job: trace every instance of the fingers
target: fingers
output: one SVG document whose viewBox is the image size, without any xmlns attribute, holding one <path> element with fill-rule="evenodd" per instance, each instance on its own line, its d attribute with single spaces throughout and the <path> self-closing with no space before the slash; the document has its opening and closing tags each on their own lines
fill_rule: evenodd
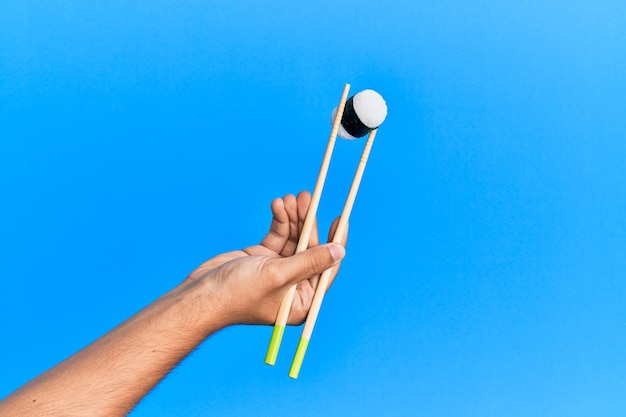
<svg viewBox="0 0 626 417">
<path fill-rule="evenodd" d="M 288 240 L 290 227 L 289 217 L 284 200 L 280 198 L 275 198 L 271 204 L 271 209 L 273 216 L 268 234 L 262 240 L 261 245 L 279 254 Z"/>
<path fill-rule="evenodd" d="M 335 218 L 332 224 L 331 225 L 328 236 L 328 242 L 331 242 L 335 240 L 335 234 L 341 217 L 340 216 L 336 218 Z M 349 224 L 349 222 L 346 226 L 345 231 L 341 237 L 341 239 L 338 243 L 345 247 L 347 243 Z"/>
<path fill-rule="evenodd" d="M 298 204 L 297 199 L 293 194 L 289 194 L 283 197 L 289 220 L 289 229 L 286 242 L 282 249 L 278 253 L 283 256 L 287 256 L 291 255 L 295 252 L 298 242 L 301 227 L 298 214 Z"/>
<path fill-rule="evenodd" d="M 271 204 L 271 208 L 273 216 L 269 231 L 260 244 L 278 254 L 285 256 L 293 254 L 297 245 L 301 225 L 299 224 L 298 205 L 296 198 L 293 194 L 289 194 L 281 198 L 274 199 Z"/>
<path fill-rule="evenodd" d="M 311 194 L 307 191 L 303 191 L 298 194 L 297 199 L 297 204 L 298 216 L 300 223 L 299 235 L 302 233 L 302 228 L 304 224 L 309 208 L 311 200 Z M 313 247 L 319 245 L 319 237 L 316 218 L 315 217 L 307 247 Z"/>
<path fill-rule="evenodd" d="M 335 234 L 338 224 L 340 220 L 340 217 L 336 217 L 330 228 L 328 236 L 328 241 L 330 242 L 334 241 Z M 330 288 L 336 277 L 339 271 L 341 265 L 340 263 L 334 267 L 328 283 L 327 290 Z M 348 231 L 349 226 L 346 226 L 345 232 L 342 237 L 339 243 L 341 245 L 345 248 L 347 243 Z M 315 276 L 310 279 L 310 283 L 313 288 L 316 288 L 320 277 L 319 276 Z"/>
<path fill-rule="evenodd" d="M 275 258 L 268 260 L 267 265 L 271 270 L 272 275 L 280 279 L 280 283 L 284 285 L 290 286 L 320 274 L 340 262 L 345 257 L 345 250 L 342 246 L 332 243 L 314 247 L 286 258 Z"/>
<path fill-rule="evenodd" d="M 273 216 L 269 232 L 261 241 L 261 245 L 278 254 L 285 256 L 290 256 L 295 253 L 302 231 L 311 200 L 311 194 L 306 191 L 301 191 L 297 197 L 292 194 L 285 195 L 283 198 L 278 198 L 272 201 L 271 207 Z M 319 238 L 316 221 L 314 221 L 308 243 L 308 247 L 319 245 Z"/>
</svg>

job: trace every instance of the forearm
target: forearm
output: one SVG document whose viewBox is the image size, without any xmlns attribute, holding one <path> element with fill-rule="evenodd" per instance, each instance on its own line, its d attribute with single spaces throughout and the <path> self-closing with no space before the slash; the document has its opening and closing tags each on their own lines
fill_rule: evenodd
<svg viewBox="0 0 626 417">
<path fill-rule="evenodd" d="M 45 416 L 107 416 L 126 415 L 167 373 L 208 336 L 226 325 L 226 321 L 218 303 L 212 300 L 211 282 L 199 281 L 175 289 L 154 302 L 98 340 L 22 387 L 0 403 L 0 415 Z"/>
</svg>

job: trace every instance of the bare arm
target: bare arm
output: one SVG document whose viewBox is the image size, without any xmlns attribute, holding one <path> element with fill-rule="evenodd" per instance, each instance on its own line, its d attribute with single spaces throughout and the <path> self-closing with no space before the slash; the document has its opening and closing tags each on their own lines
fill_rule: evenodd
<svg viewBox="0 0 626 417">
<path fill-rule="evenodd" d="M 159 299 L 98 340 L 27 384 L 0 403 L 0 415 L 39 416 L 47 415 L 82 416 L 90 415 L 97 416 L 126 415 L 142 397 L 160 381 L 168 372 L 206 337 L 224 325 L 219 308 L 207 305 L 200 310 L 198 300 L 207 297 L 211 289 L 197 286 L 174 290 Z"/>
<path fill-rule="evenodd" d="M 28 383 L 0 402 L 0 416 L 124 416 L 178 363 L 211 334 L 231 324 L 272 324 L 282 297 L 290 286 L 298 283 L 298 296 L 294 301 L 289 323 L 301 323 L 306 316 L 319 274 L 340 261 L 345 254 L 343 247 L 333 244 L 318 246 L 316 233 L 308 251 L 293 255 L 299 232 L 310 198 L 307 192 L 296 197 L 290 195 L 271 203 L 274 216 L 270 231 L 261 244 L 238 251 L 222 254 L 204 263 L 194 271 L 178 286 L 90 345 Z"/>
</svg>

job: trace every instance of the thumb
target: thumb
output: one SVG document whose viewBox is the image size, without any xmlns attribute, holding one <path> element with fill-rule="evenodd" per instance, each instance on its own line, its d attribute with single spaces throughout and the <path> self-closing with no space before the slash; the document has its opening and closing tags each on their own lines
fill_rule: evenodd
<svg viewBox="0 0 626 417">
<path fill-rule="evenodd" d="M 275 265 L 280 272 L 285 284 L 292 285 L 319 274 L 332 267 L 344 258 L 345 254 L 345 249 L 337 244 L 331 243 L 314 247 L 289 257 L 274 259 Z"/>
</svg>

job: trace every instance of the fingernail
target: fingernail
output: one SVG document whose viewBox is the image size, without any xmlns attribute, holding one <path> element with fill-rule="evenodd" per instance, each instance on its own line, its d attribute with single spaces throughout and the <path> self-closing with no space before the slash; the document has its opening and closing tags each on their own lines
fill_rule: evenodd
<svg viewBox="0 0 626 417">
<path fill-rule="evenodd" d="M 330 244 L 328 247 L 331 254 L 336 263 L 337 262 L 344 258 L 346 253 L 345 249 L 343 246 L 336 244 Z"/>
</svg>

